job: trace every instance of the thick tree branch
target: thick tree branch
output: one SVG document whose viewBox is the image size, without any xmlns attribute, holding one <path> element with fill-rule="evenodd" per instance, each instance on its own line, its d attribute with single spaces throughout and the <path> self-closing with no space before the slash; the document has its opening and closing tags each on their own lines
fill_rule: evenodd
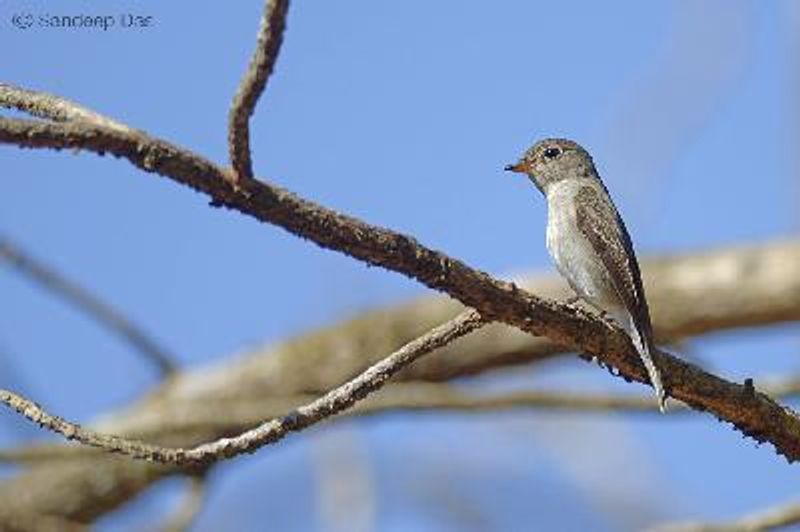
<svg viewBox="0 0 800 532">
<path fill-rule="evenodd" d="M 241 82 L 233 101 L 229 116 L 228 136 L 230 157 L 236 181 L 253 178 L 253 173 L 251 156 L 249 120 L 273 70 L 281 46 L 289 4 L 289 0 L 266 0 L 262 17 L 255 51 L 244 77 Z"/>
<path fill-rule="evenodd" d="M 42 263 L 34 259 L 17 245 L 0 234 L 0 261 L 5 261 L 41 285 L 46 289 L 72 303 L 75 307 L 120 336 L 158 368 L 165 375 L 173 373 L 175 368 L 174 357 L 161 347 L 142 330 L 126 318 L 119 312 L 89 292 Z"/>
<path fill-rule="evenodd" d="M 467 310 L 452 320 L 408 344 L 348 382 L 306 405 L 300 407 L 285 416 L 262 423 L 257 427 L 230 438 L 223 438 L 189 449 L 169 448 L 91 430 L 48 413 L 34 402 L 7 390 L 0 390 L 0 402 L 41 426 L 62 435 L 68 439 L 105 450 L 160 463 L 183 466 L 206 466 L 222 459 L 252 452 L 265 445 L 279 441 L 292 432 L 300 431 L 348 408 L 385 384 L 389 378 L 416 359 L 481 327 L 485 322 L 475 310 Z"/>
<path fill-rule="evenodd" d="M 130 134 L 99 127 L 68 124 L 47 124 L 0 117 L 0 142 L 26 147 L 62 149 L 85 149 L 102 154 L 107 152 L 126 159 L 145 171 L 158 173 L 211 196 L 213 204 L 227 206 L 265 222 L 277 225 L 296 235 L 371 264 L 404 274 L 436 290 L 444 291 L 468 306 L 477 309 L 487 321 L 502 321 L 533 334 L 546 336 L 558 344 L 589 354 L 616 368 L 624 379 L 648 382 L 627 336 L 593 316 L 567 306 L 528 294 L 511 283 L 500 281 L 461 262 L 421 245 L 412 238 L 389 230 L 373 226 L 305 200 L 279 187 L 256 181 L 247 181 L 236 188 L 226 181 L 224 170 L 196 154 L 138 132 Z M 800 420 L 795 413 L 747 387 L 726 381 L 660 351 L 653 354 L 657 364 L 662 369 L 668 393 L 696 409 L 709 411 L 758 441 L 768 441 L 789 461 L 800 460 Z"/>
</svg>

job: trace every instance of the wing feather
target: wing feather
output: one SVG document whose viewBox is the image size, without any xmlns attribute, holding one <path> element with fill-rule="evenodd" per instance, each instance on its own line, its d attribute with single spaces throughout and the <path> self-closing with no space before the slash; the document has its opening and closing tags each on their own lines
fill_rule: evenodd
<svg viewBox="0 0 800 532">
<path fill-rule="evenodd" d="M 576 214 L 578 228 L 590 243 L 609 273 L 613 286 L 619 297 L 633 318 L 638 332 L 648 347 L 652 346 L 652 327 L 648 307 L 643 288 L 640 271 L 628 232 L 621 218 L 611 202 L 603 197 L 597 187 L 585 186 L 579 189 L 576 196 Z M 607 220 L 616 220 L 615 224 L 609 224 Z"/>
</svg>

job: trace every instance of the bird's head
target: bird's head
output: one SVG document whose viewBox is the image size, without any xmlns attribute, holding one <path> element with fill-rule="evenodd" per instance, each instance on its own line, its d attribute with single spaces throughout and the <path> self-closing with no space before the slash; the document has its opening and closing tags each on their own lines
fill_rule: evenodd
<svg viewBox="0 0 800 532">
<path fill-rule="evenodd" d="M 539 190 L 545 193 L 551 184 L 565 179 L 572 178 L 593 177 L 596 173 L 591 157 L 586 150 L 576 143 L 567 139 L 546 139 L 538 142 L 525 152 L 518 162 L 505 167 L 506 171 L 526 174 Z"/>
</svg>

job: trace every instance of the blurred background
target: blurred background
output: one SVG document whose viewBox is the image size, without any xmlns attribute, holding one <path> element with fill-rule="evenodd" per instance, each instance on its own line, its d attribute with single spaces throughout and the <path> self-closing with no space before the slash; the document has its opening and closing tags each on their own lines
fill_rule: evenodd
<svg viewBox="0 0 800 532">
<path fill-rule="evenodd" d="M 683 253 L 797 236 L 800 157 L 800 3 L 784 1 L 452 2 L 296 2 L 291 5 L 281 56 L 252 122 L 255 173 L 336 210 L 413 235 L 424 243 L 501 277 L 551 269 L 544 243 L 545 203 L 529 182 L 501 171 L 536 139 L 561 135 L 587 146 L 629 226 L 639 255 Z M 267 515 L 276 530 L 633 530 L 660 521 L 730 518 L 797 497 L 797 467 L 705 414 L 674 416 L 512 411 L 499 414 L 397 413 L 324 425 L 212 470 L 209 494 L 192 530 L 261 530 Z M 206 198 L 110 157 L 0 147 L 0 233 L 112 304 L 174 352 L 187 369 L 218 362 L 231 355 L 430 292 L 414 282 L 327 251 L 230 211 L 208 208 Z M 263 2 L 40 2 L 9 0 L 0 5 L 0 50 L 2 81 L 63 96 L 224 163 L 228 107 L 254 46 Z M 128 404 L 157 384 L 158 374 L 124 342 L 12 269 L 0 268 L 0 387 L 21 391 L 61 416 L 83 421 Z M 681 346 L 728 379 L 799 371 L 800 328 L 792 324 L 706 335 Z M 571 356 L 551 366 L 547 375 L 522 367 L 500 377 L 480 377 L 480 386 L 521 389 L 542 381 L 572 390 L 651 391 L 619 380 Z M 183 479 L 166 480 L 98 523 L 98 530 L 124 531 L 151 528 L 180 500 Z M 16 29 L 9 20 L 17 12 L 103 15 L 127 12 L 154 17 L 152 27 L 135 29 Z M 0 446 L 15 446 L 50 437 L 23 419 L 1 411 Z"/>
</svg>

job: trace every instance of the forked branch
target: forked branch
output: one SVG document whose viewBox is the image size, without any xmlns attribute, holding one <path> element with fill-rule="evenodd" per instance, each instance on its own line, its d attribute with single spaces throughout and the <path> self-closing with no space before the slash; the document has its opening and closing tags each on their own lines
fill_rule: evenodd
<svg viewBox="0 0 800 532">
<path fill-rule="evenodd" d="M 230 158 L 234 173 L 234 183 L 253 178 L 249 120 L 273 70 L 281 46 L 288 8 L 289 0 L 268 0 L 265 4 L 258 35 L 256 47 L 250 63 L 233 100 L 229 115 L 228 136 Z"/>
<path fill-rule="evenodd" d="M 129 127 L 69 100 L 61 97 L 43 92 L 29 90 L 6 83 L 0 82 L 0 106 L 21 111 L 43 119 L 59 122 L 86 122 L 101 127 L 105 127 L 124 132 L 133 131 Z"/>
</svg>

